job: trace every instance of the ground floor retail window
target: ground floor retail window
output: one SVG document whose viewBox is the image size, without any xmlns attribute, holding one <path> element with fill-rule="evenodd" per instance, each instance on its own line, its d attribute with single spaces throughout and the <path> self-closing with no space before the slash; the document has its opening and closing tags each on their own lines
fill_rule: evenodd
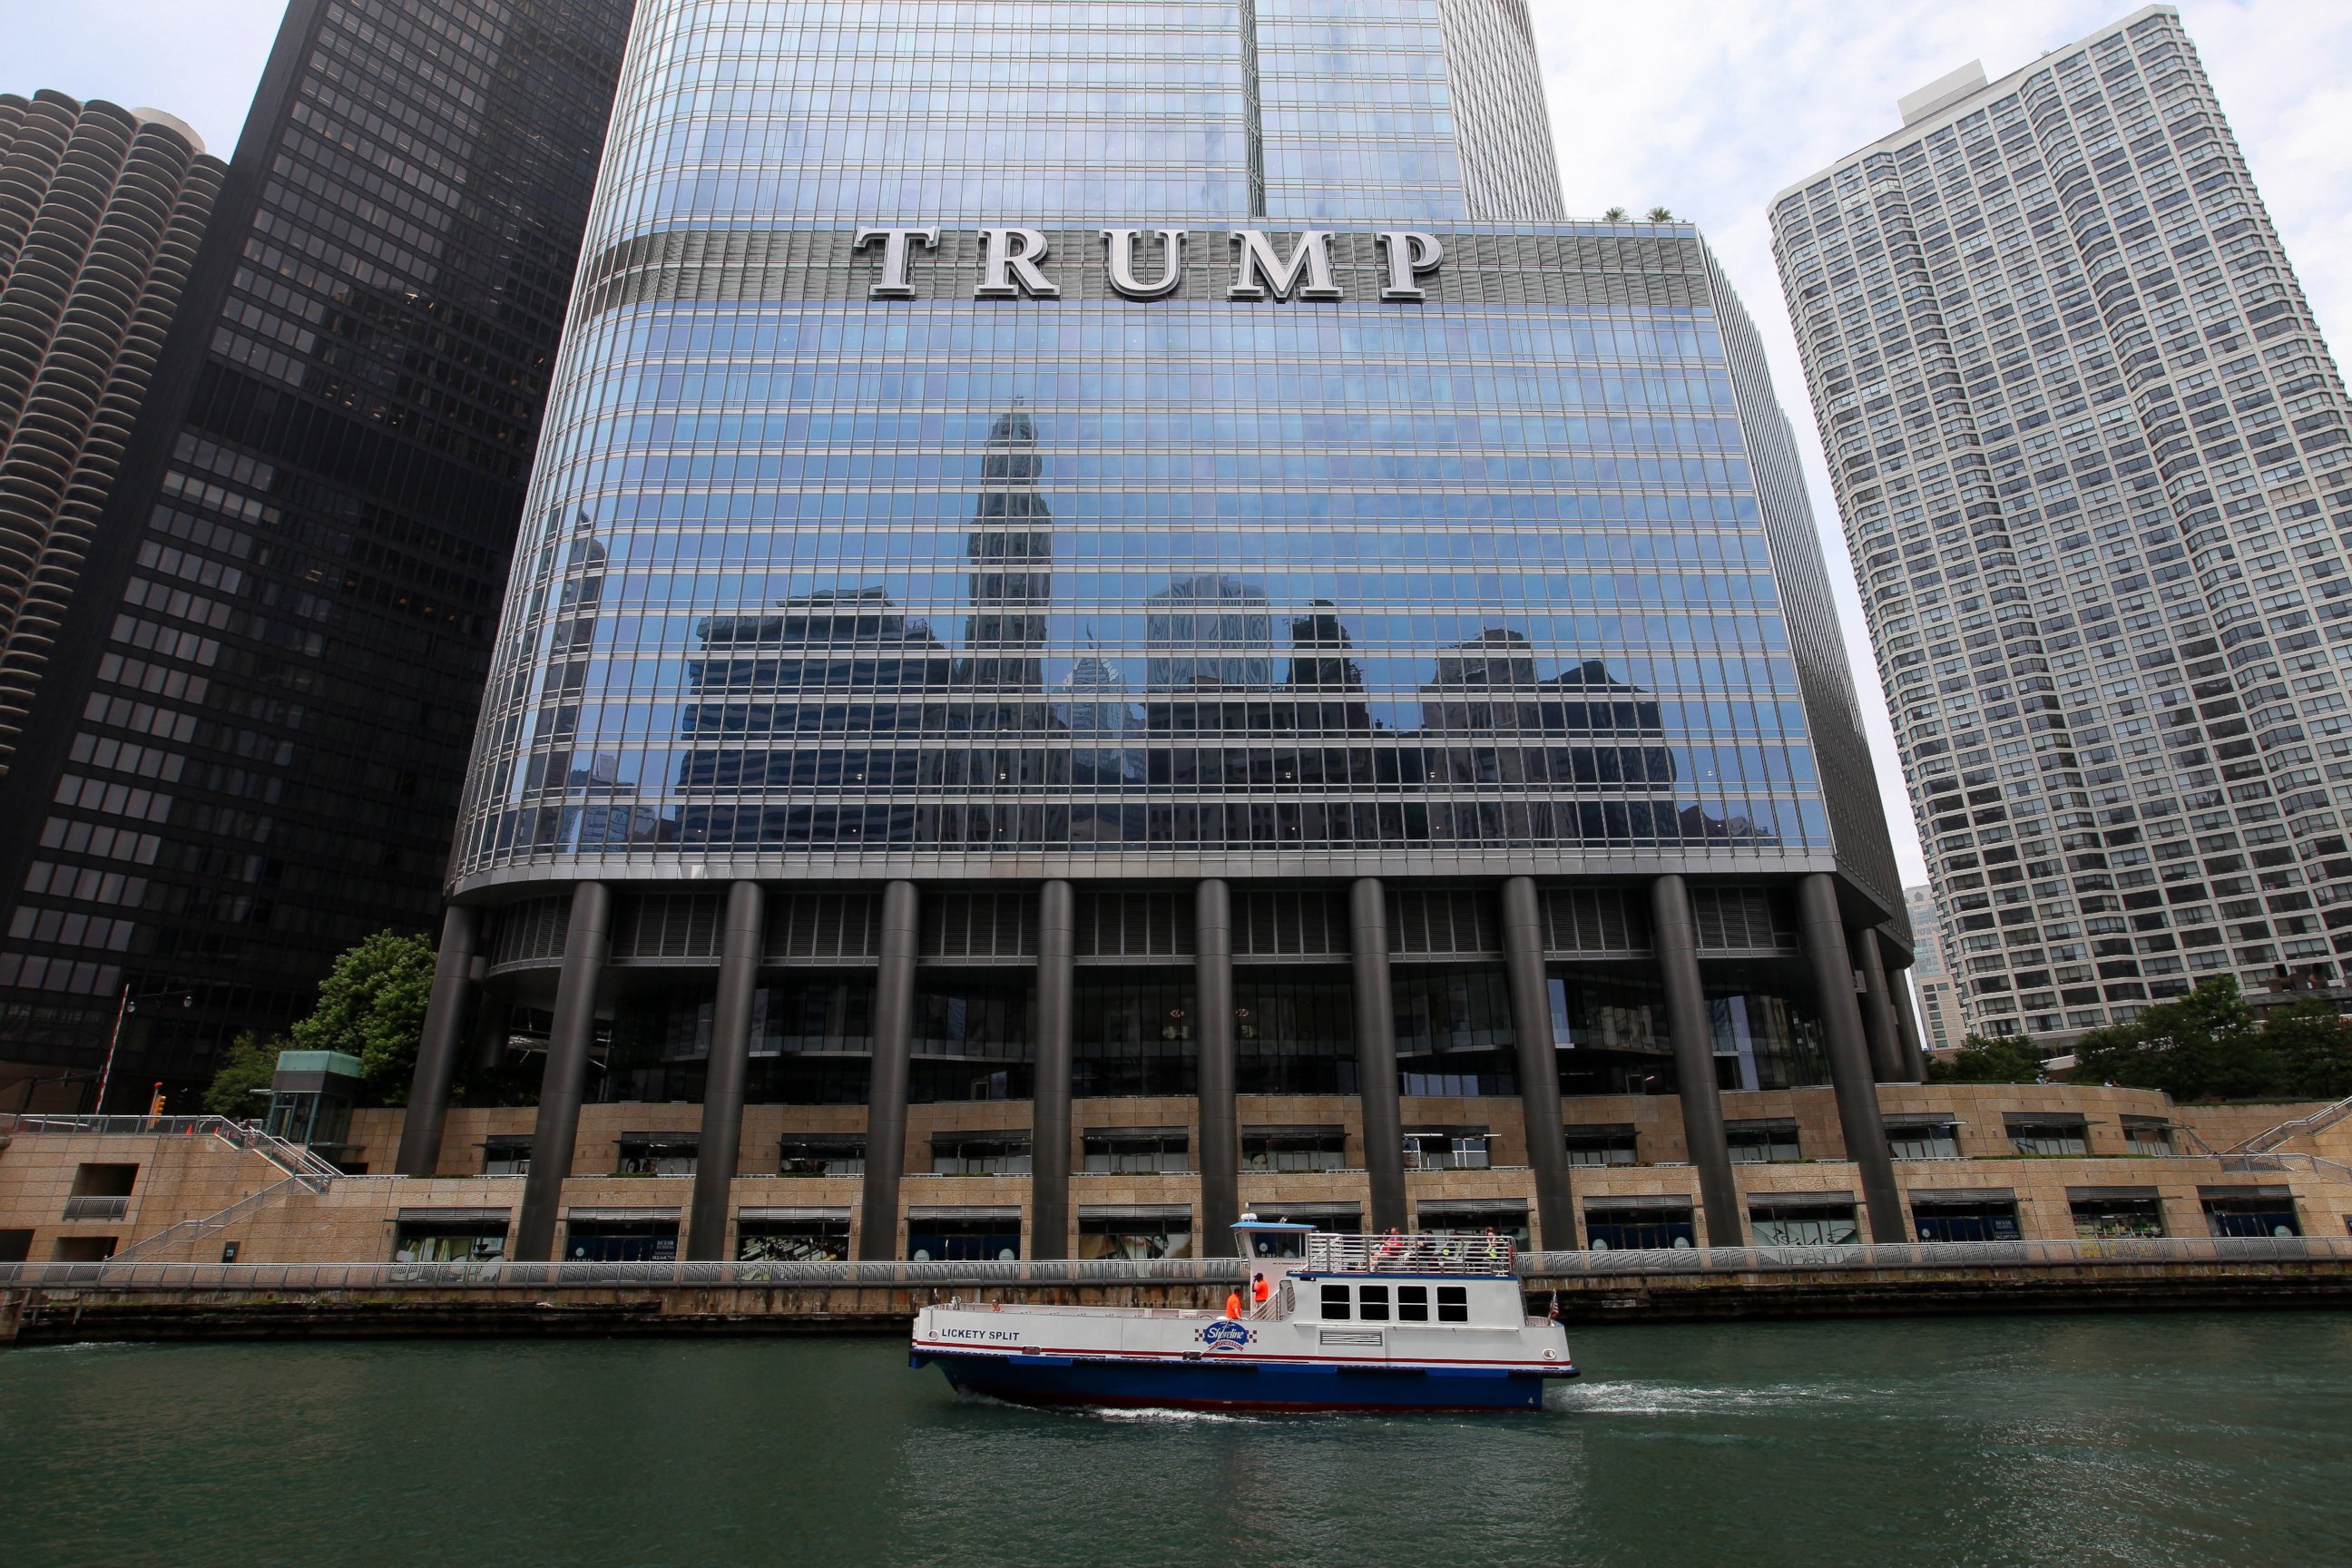
<svg viewBox="0 0 2352 1568">
<path fill-rule="evenodd" d="M 2302 1232 L 2292 1197 L 2240 1199 L 2206 1199 L 2203 1205 L 2211 1236 L 2223 1237 L 2279 1237 L 2299 1236 Z"/>
<path fill-rule="evenodd" d="M 849 1254 L 849 1219 L 845 1216 L 783 1220 L 739 1220 L 737 1257 L 743 1261 L 819 1262 L 845 1260 Z"/>
<path fill-rule="evenodd" d="M 1189 1208 L 1174 1207 L 1156 1212 L 1151 1207 L 1139 1206 L 1091 1212 L 1082 1208 L 1079 1215 L 1077 1257 L 1082 1259 L 1151 1260 L 1164 1258 L 1189 1258 L 1195 1256 L 1195 1237 L 1192 1216 Z"/>
<path fill-rule="evenodd" d="M 1242 1136 L 1243 1168 L 1254 1172 L 1309 1172 L 1344 1169 L 1346 1144 L 1344 1128 L 1334 1126 L 1265 1127 L 1243 1129 Z"/>
<path fill-rule="evenodd" d="M 402 1223 L 396 1232 L 394 1261 L 404 1263 L 485 1262 L 501 1260 L 506 1255 L 507 1228 L 502 1225 L 438 1225 Z"/>
<path fill-rule="evenodd" d="M 1693 1210 L 1687 1203 L 1655 1203 L 1600 1208 L 1589 1204 L 1584 1213 L 1588 1247 L 1594 1250 L 1685 1248 L 1696 1246 L 1696 1236 Z"/>
<path fill-rule="evenodd" d="M 678 1223 L 674 1219 L 618 1221 L 573 1221 L 568 1223 L 563 1256 L 567 1262 L 661 1262 L 676 1260 L 677 1254 Z"/>
<path fill-rule="evenodd" d="M 1942 1205 L 1915 1205 L 1914 1214 L 1917 1239 L 1923 1242 L 1979 1242 L 2019 1239 L 2021 1236 L 2014 1200 Z"/>
<path fill-rule="evenodd" d="M 1499 1205 L 1485 1207 L 1475 1206 L 1474 1200 L 1431 1201 L 1420 1204 L 1415 1215 L 1415 1230 L 1423 1235 L 1507 1238 L 1519 1250 L 1527 1250 L 1532 1244 L 1529 1213 L 1526 1207 Z"/>
<path fill-rule="evenodd" d="M 2010 1113 L 2004 1117 L 2005 1131 L 2018 1154 L 2031 1156 L 2084 1156 L 2088 1154 L 2086 1121 L 2080 1117 L 2022 1116 Z"/>
<path fill-rule="evenodd" d="M 964 1261 L 1014 1260 L 1021 1256 L 1020 1223 L 1017 1215 L 984 1217 L 910 1217 L 908 1224 L 908 1258 L 917 1261 Z"/>
<path fill-rule="evenodd" d="M 1750 1212 L 1750 1242 L 1758 1246 L 1840 1246 L 1858 1244 L 1861 1238 L 1855 1205 L 1850 1199 L 1802 1203 L 1753 1204 Z"/>
<path fill-rule="evenodd" d="M 1189 1132 L 1183 1128 L 1135 1128 L 1131 1129 L 1088 1129 L 1082 1133 L 1082 1170 L 1088 1174 L 1169 1173 L 1190 1172 Z"/>
<path fill-rule="evenodd" d="M 1733 1163 L 1797 1163 L 1802 1160 L 1797 1124 L 1792 1121 L 1734 1121 L 1727 1122 L 1727 1141 Z"/>
<path fill-rule="evenodd" d="M 2107 1239 L 2163 1237 L 2165 1233 L 2161 1202 L 2154 1196 L 2139 1198 L 2075 1198 L 2069 1204 L 2075 1237 L 2086 1239 Z"/>
<path fill-rule="evenodd" d="M 1409 1129 L 1403 1138 L 1404 1168 L 1410 1171 L 1486 1169 L 1491 1166 L 1491 1135 L 1486 1127 Z"/>
<path fill-rule="evenodd" d="M 1263 1202 L 1245 1205 L 1260 1221 L 1274 1224 L 1305 1224 L 1327 1233 L 1348 1235 L 1362 1232 L 1361 1209 L 1353 1205 L 1315 1203 L 1286 1205 Z M 1230 1256 L 1230 1244 L 1216 1249 L 1217 1255 Z"/>
<path fill-rule="evenodd" d="M 863 1177 L 866 1167 L 866 1137 L 862 1133 L 805 1134 L 783 1137 L 779 1146 L 779 1174 L 798 1177 Z"/>
<path fill-rule="evenodd" d="M 618 1142 L 618 1173 L 670 1176 L 689 1176 L 695 1173 L 698 1152 L 699 1132 L 625 1134 Z"/>
<path fill-rule="evenodd" d="M 933 1173 L 947 1175 L 1025 1174 L 1031 1171 L 1031 1136 L 1025 1130 L 935 1133 L 930 1139 Z"/>
<path fill-rule="evenodd" d="M 1892 1157 L 1898 1160 L 1958 1160 L 1964 1158 L 1959 1143 L 1957 1124 L 1948 1121 L 1932 1122 L 1908 1123 L 1888 1122 L 1888 1138 Z"/>
<path fill-rule="evenodd" d="M 1636 1164 L 1638 1158 L 1636 1132 L 1632 1125 L 1591 1126 L 1567 1127 L 1564 1136 L 1569 1165 L 1575 1167 L 1597 1167 Z"/>
</svg>

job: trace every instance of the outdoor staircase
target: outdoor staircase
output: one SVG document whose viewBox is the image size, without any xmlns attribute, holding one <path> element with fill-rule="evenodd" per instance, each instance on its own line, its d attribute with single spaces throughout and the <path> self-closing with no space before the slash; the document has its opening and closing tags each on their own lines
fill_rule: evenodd
<svg viewBox="0 0 2352 1568">
<path fill-rule="evenodd" d="M 2311 1135 L 2352 1118 L 2352 1098 L 2347 1098 L 2309 1115 L 2279 1123 L 2244 1141 L 2225 1152 L 2231 1154 L 2267 1154 L 2297 1137 Z"/>
<path fill-rule="evenodd" d="M 215 1213 L 177 1222 L 114 1254 L 112 1262 L 151 1259 L 159 1252 L 194 1243 L 299 1191 L 319 1194 L 345 1173 L 308 1148 L 269 1133 L 258 1125 L 216 1116 L 144 1117 L 19 1115 L 0 1123 L 0 1139 L 25 1133 L 120 1133 L 148 1136 L 207 1137 L 240 1152 L 253 1152 L 281 1173 L 279 1179 Z"/>
<path fill-rule="evenodd" d="M 176 1223 L 113 1254 L 110 1261 L 117 1263 L 152 1258 L 166 1249 L 194 1244 L 273 1203 L 297 1186 L 313 1192 L 323 1190 L 305 1175 L 289 1175 L 213 1214 Z"/>
</svg>

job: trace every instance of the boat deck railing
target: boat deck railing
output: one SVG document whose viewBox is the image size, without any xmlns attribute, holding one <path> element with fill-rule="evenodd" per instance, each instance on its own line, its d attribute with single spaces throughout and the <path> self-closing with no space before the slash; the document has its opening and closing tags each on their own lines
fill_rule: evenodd
<svg viewBox="0 0 2352 1568">
<path fill-rule="evenodd" d="M 1456 1275 L 1508 1276 L 1515 1272 L 1516 1248 L 1510 1237 L 1452 1233 L 1392 1233 L 1385 1235 L 1359 1235 L 1317 1232 L 1307 1238 L 1306 1271 L 1329 1273 L 1418 1273 Z"/>
</svg>

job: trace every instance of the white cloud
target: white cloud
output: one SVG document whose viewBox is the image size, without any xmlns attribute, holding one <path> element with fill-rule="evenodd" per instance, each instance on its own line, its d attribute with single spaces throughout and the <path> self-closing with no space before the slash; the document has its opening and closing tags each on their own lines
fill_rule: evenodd
<svg viewBox="0 0 2352 1568">
<path fill-rule="evenodd" d="M 1895 100 L 1975 58 L 1996 79 L 2129 14 L 2130 6 L 2093 0 L 1836 0 L 1814 4 L 1656 0 L 1628 5 L 1574 0 L 1532 0 L 1569 211 L 1588 216 L 1617 205 L 1637 213 L 1662 205 L 1701 226 L 1765 336 L 1778 389 L 1798 429 L 1889 819 L 1906 882 L 1926 877 L 1769 246 L 1767 208 L 1774 194 L 1901 127 Z M 2180 9 L 2324 327 L 2352 320 L 2352 6 L 2336 0 L 2187 0 Z"/>
</svg>

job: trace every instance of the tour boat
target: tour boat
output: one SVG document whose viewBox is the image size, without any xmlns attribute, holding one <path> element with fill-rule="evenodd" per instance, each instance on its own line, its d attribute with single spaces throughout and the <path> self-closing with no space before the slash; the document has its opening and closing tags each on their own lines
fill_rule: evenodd
<svg viewBox="0 0 2352 1568">
<path fill-rule="evenodd" d="M 912 1333 L 910 1367 L 937 1363 L 954 1387 L 1016 1403 L 1268 1411 L 1540 1409 L 1545 1380 L 1576 1376 L 1563 1330 L 1557 1320 L 1527 1316 L 1509 1239 L 1454 1234 L 1341 1235 L 1244 1216 L 1233 1229 L 1252 1277 L 1239 1287 L 1240 1312 L 950 1302 L 921 1309 Z M 1267 1286 L 1264 1301 L 1255 1300 L 1258 1278 Z"/>
</svg>

